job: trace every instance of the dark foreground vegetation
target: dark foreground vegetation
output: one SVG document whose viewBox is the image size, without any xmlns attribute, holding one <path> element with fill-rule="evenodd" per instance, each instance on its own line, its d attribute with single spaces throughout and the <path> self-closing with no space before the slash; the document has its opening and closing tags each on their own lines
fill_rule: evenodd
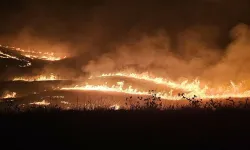
<svg viewBox="0 0 250 150">
<path fill-rule="evenodd" d="M 10 143 L 9 148 L 14 146 L 34 149 L 43 147 L 47 149 L 56 148 L 66 148 L 67 145 L 71 149 L 78 146 L 82 149 L 89 147 L 92 149 L 96 147 L 103 147 L 109 145 L 109 148 L 119 149 L 123 148 L 134 149 L 133 145 L 140 146 L 137 148 L 150 148 L 157 149 L 162 146 L 163 149 L 176 149 L 180 147 L 184 148 L 199 149 L 220 149 L 224 148 L 231 149 L 241 149 L 249 145 L 250 135 L 250 108 L 248 105 L 248 99 L 244 102 L 238 104 L 229 98 L 227 104 L 224 104 L 210 100 L 203 104 L 200 100 L 193 99 L 189 99 L 189 105 L 176 107 L 169 107 L 162 110 L 161 99 L 153 96 L 152 98 L 144 99 L 145 103 L 141 106 L 129 103 L 129 99 L 126 100 L 126 104 L 129 105 L 129 109 L 114 110 L 113 108 L 97 108 L 93 110 L 82 108 L 76 108 L 68 110 L 63 109 L 57 106 L 53 107 L 48 107 L 40 106 L 27 108 L 24 110 L 11 106 L 4 110 L 0 115 L 1 140 L 1 144 L 5 144 Z"/>
</svg>

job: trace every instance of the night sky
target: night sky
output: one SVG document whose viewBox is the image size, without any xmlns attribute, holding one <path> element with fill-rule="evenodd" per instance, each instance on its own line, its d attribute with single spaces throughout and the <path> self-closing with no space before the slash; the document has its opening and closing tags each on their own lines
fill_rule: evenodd
<svg viewBox="0 0 250 150">
<path fill-rule="evenodd" d="M 133 1 L 121 0 L 87 0 L 81 1 L 75 0 L 65 1 L 53 0 L 55 1 L 45 0 L 22 0 L 18 1 L 8 0 L 3 0 L 1 3 L 1 11 L 0 15 L 1 19 L 0 30 L 1 39 L 10 44 L 17 36 L 29 34 L 29 38 L 22 38 L 28 41 L 36 39 L 39 40 L 45 40 L 51 43 L 63 42 L 73 46 L 74 51 L 86 51 L 86 47 L 95 51 L 108 51 L 111 45 L 125 41 L 132 38 L 138 38 L 143 35 L 148 34 L 153 34 L 159 30 L 165 30 L 172 40 L 172 46 L 175 47 L 176 35 L 187 29 L 194 27 L 202 27 L 210 29 L 218 34 L 213 40 L 221 47 L 225 46 L 229 40 L 229 33 L 230 29 L 239 23 L 250 23 L 250 4 L 249 0 L 190 0 L 186 1 L 180 0 L 167 1 L 163 0 L 137 0 Z"/>
</svg>

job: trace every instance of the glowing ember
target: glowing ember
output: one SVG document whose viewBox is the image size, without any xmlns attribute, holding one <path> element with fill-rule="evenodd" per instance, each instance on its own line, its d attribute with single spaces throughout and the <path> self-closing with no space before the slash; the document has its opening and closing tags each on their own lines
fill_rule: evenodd
<svg viewBox="0 0 250 150">
<path fill-rule="evenodd" d="M 44 99 L 43 101 L 39 102 L 34 102 L 29 104 L 34 105 L 41 105 L 46 106 L 50 105 L 50 103 L 45 101 Z"/>
<path fill-rule="evenodd" d="M 6 99 L 9 98 L 15 98 L 16 96 L 16 92 L 10 92 L 12 93 L 7 93 L 2 97 Z"/>
<path fill-rule="evenodd" d="M 69 105 L 70 103 L 66 101 L 61 101 L 62 104 Z"/>
<path fill-rule="evenodd" d="M 119 110 L 120 108 L 120 106 L 116 104 L 109 107 L 109 108 L 113 110 Z"/>
<path fill-rule="evenodd" d="M 42 75 L 34 77 L 18 77 L 13 79 L 13 81 L 25 81 L 29 82 L 36 81 L 49 81 L 58 80 L 57 76 L 53 74 L 51 74 L 48 76 Z"/>
</svg>

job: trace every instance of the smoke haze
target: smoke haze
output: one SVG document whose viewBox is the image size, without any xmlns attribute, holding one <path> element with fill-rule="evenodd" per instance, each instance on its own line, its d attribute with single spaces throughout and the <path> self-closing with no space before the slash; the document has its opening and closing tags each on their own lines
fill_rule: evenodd
<svg viewBox="0 0 250 150">
<path fill-rule="evenodd" d="M 192 0 L 187 2 L 178 0 L 173 1 L 149 0 L 124 1 L 108 0 L 99 0 L 93 1 L 87 0 L 83 2 L 73 1 L 68 2 L 56 1 L 38 1 L 24 0 L 18 1 L 14 7 L 8 2 L 2 2 L 3 9 L 1 15 L 2 19 L 0 27 L 0 42 L 18 47 L 36 49 L 42 51 L 51 51 L 55 52 L 66 53 L 71 56 L 77 56 L 75 59 L 81 66 L 83 72 L 91 73 L 110 72 L 129 68 L 135 70 L 152 72 L 157 75 L 169 77 L 173 79 L 178 79 L 182 77 L 193 79 L 197 77 L 214 82 L 220 82 L 232 80 L 238 81 L 247 79 L 250 73 L 249 69 L 250 47 L 249 41 L 250 35 L 249 27 L 250 21 L 250 2 L 246 0 Z"/>
</svg>

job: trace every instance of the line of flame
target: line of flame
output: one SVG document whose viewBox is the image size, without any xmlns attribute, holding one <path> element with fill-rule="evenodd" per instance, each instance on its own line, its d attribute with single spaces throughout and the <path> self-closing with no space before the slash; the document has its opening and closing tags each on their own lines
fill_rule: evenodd
<svg viewBox="0 0 250 150">
<path fill-rule="evenodd" d="M 17 77 L 12 80 L 14 81 L 24 81 L 28 82 L 39 81 L 51 81 L 58 80 L 57 76 L 53 74 L 48 75 L 50 76 L 42 75 L 34 77 Z"/>
<path fill-rule="evenodd" d="M 148 73 L 137 74 L 135 73 L 127 73 L 117 72 L 119 73 L 115 73 L 103 74 L 96 77 L 117 77 L 115 76 L 122 77 L 133 78 L 139 80 L 144 80 L 152 82 L 156 84 L 161 84 L 166 86 L 172 89 L 179 89 L 185 91 L 187 97 L 191 98 L 195 95 L 203 99 L 211 99 L 209 98 L 218 99 L 222 99 L 230 97 L 234 97 L 241 98 L 250 97 L 250 90 L 241 91 L 241 84 L 239 85 L 234 84 L 231 80 L 230 82 L 231 86 L 223 86 L 215 88 L 210 88 L 206 85 L 202 88 L 199 80 L 197 79 L 196 79 L 192 82 L 188 82 L 188 80 L 179 83 L 160 77 L 152 77 L 148 75 Z M 172 99 L 176 100 L 176 97 L 170 97 L 173 95 L 169 95 L 167 99 Z M 94 77 L 89 77 L 92 78 Z"/>
<path fill-rule="evenodd" d="M 3 96 L 4 99 L 11 98 L 15 98 L 16 96 L 16 92 L 11 92 L 13 93 L 8 93 Z"/>
<path fill-rule="evenodd" d="M 57 56 L 55 56 L 55 53 L 51 52 L 44 52 L 38 51 L 28 50 L 24 50 L 20 48 L 12 47 L 8 46 L 4 46 L 0 45 L 0 47 L 8 48 L 19 52 L 26 57 L 27 57 L 31 59 L 39 59 L 51 61 L 57 61 L 59 60 L 64 59 L 67 57 L 65 56 L 61 57 Z"/>
<path fill-rule="evenodd" d="M 27 60 L 23 59 L 20 59 L 14 56 L 12 56 L 8 54 L 4 53 L 1 51 L 0 52 L 0 58 L 2 58 L 7 59 L 5 58 L 9 59 L 13 59 L 24 62 L 27 64 L 25 65 L 18 65 L 21 67 L 26 67 L 31 66 L 31 62 Z"/>
<path fill-rule="evenodd" d="M 241 98 L 250 97 L 250 92 L 249 90 L 243 91 L 241 89 L 241 84 L 239 85 L 234 84 L 231 80 L 231 86 L 227 86 L 215 88 L 208 88 L 210 87 L 206 86 L 203 88 L 200 87 L 200 82 L 199 80 L 195 80 L 189 84 L 187 79 L 186 80 L 180 83 L 157 77 L 155 78 L 145 74 L 138 74 L 132 73 L 130 74 L 117 73 L 113 74 L 103 74 L 100 76 L 96 76 L 99 77 L 108 77 L 108 76 L 112 77 L 116 76 L 123 77 L 128 77 L 133 78 L 139 80 L 144 80 L 152 82 L 156 84 L 161 84 L 171 88 L 172 90 L 169 91 L 157 92 L 157 96 L 164 98 L 162 99 L 174 100 L 178 100 L 182 99 L 182 97 L 175 95 L 173 95 L 173 90 L 178 89 L 184 90 L 185 96 L 190 98 L 195 95 L 199 98 L 206 99 L 214 98 L 212 99 L 224 99 L 230 97 L 234 97 Z M 128 88 L 124 88 L 124 82 L 117 82 L 117 84 L 116 85 L 108 86 L 107 84 L 101 85 L 92 85 L 86 84 L 82 86 L 64 87 L 60 89 L 63 90 L 79 90 L 90 91 L 90 90 L 94 91 L 115 92 L 131 94 L 140 95 L 150 95 L 148 91 L 142 91 L 131 86 L 128 86 Z M 55 80 L 57 79 L 55 75 L 51 74 L 49 78 L 45 76 L 40 76 L 34 79 L 30 78 L 15 78 L 14 80 L 32 81 L 36 80 L 37 81 L 42 81 Z"/>
<path fill-rule="evenodd" d="M 149 95 L 151 94 L 147 91 L 141 91 L 137 89 L 135 89 L 131 86 L 130 86 L 127 88 L 123 88 L 124 84 L 124 82 L 117 82 L 117 85 L 112 85 L 110 88 L 109 86 L 104 84 L 105 85 L 91 85 L 87 84 L 83 86 L 79 86 L 77 85 L 73 87 L 64 87 L 60 89 L 63 90 L 75 90 L 92 91 L 97 91 L 112 92 L 116 92 L 129 94 L 136 95 Z M 164 99 L 179 100 L 181 99 L 181 97 L 172 95 L 172 91 L 167 92 L 169 93 L 157 92 L 156 95 Z"/>
<path fill-rule="evenodd" d="M 43 101 L 38 102 L 40 101 L 31 103 L 29 104 L 33 105 L 44 105 L 45 106 L 50 105 L 50 103 L 45 101 L 46 100 L 41 100 Z"/>
</svg>

